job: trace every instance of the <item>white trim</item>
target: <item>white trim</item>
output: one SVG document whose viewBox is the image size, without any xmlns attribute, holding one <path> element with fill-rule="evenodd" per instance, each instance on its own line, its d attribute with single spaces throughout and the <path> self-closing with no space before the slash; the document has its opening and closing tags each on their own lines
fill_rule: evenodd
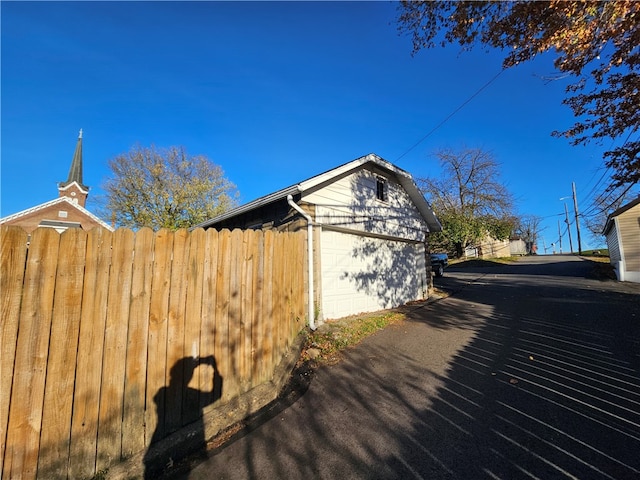
<svg viewBox="0 0 640 480">
<path fill-rule="evenodd" d="M 46 208 L 62 203 L 66 203 L 71 207 L 76 209 L 96 222 L 101 226 L 113 232 L 115 229 L 83 207 L 73 202 L 69 197 L 60 197 L 58 198 L 41 204 L 0 219 L 0 224 L 2 224 L 20 217 L 37 212 Z"/>
<path fill-rule="evenodd" d="M 89 193 L 89 190 L 87 188 L 86 190 L 82 188 L 82 187 L 78 182 L 74 180 L 69 184 L 63 187 L 59 186 L 58 189 L 59 191 L 63 191 L 69 189 L 71 186 L 76 185 L 77 187 L 82 193 L 87 194 Z"/>
</svg>

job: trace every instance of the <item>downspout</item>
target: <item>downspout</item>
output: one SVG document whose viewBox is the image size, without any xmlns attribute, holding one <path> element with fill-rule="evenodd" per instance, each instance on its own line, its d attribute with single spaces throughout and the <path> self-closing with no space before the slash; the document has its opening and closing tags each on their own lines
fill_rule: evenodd
<svg viewBox="0 0 640 480">
<path fill-rule="evenodd" d="M 313 247 L 313 222 L 312 217 L 305 212 L 302 208 L 293 201 L 292 195 L 288 195 L 287 200 L 288 204 L 304 217 L 307 222 L 307 233 L 308 255 L 308 274 L 309 278 L 308 283 L 308 295 L 309 299 L 308 304 L 308 308 L 309 326 L 312 331 L 316 330 L 315 320 L 314 315 L 315 315 L 314 300 L 313 294 L 314 292 Z"/>
</svg>

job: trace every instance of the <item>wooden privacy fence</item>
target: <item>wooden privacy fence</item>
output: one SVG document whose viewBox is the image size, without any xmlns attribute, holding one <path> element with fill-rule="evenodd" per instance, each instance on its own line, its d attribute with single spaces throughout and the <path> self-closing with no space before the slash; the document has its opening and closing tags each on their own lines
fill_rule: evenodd
<svg viewBox="0 0 640 480">
<path fill-rule="evenodd" d="M 46 228 L 36 229 L 29 238 L 21 228 L 3 226 L 1 232 L 1 397 L 0 414 L 2 445 L 0 470 L 3 478 L 86 478 L 138 452 L 209 411 L 271 378 L 273 370 L 305 323 L 305 234 L 233 230 L 158 231 L 120 229 L 116 231 L 70 229 L 61 234 Z"/>
</svg>

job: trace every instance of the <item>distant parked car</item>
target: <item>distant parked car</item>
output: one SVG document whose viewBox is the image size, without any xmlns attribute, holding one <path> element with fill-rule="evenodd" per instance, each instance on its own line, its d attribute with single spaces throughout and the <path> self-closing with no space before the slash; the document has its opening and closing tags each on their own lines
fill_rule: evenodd
<svg viewBox="0 0 640 480">
<path fill-rule="evenodd" d="M 436 277 L 442 277 L 444 273 L 444 269 L 448 266 L 448 257 L 446 253 L 434 253 L 430 255 L 430 260 L 433 271 Z"/>
</svg>

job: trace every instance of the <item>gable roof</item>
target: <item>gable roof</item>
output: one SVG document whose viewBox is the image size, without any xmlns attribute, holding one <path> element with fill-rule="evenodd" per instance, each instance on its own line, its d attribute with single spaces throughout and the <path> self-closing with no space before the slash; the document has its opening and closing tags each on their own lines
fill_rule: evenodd
<svg viewBox="0 0 640 480">
<path fill-rule="evenodd" d="M 197 228 L 201 227 L 205 228 L 227 219 L 283 199 L 290 195 L 302 194 L 309 191 L 318 186 L 347 174 L 369 163 L 374 164 L 383 169 L 394 174 L 401 186 L 405 189 L 427 224 L 430 232 L 442 231 L 442 227 L 431 207 L 416 186 L 411 174 L 388 162 L 375 154 L 371 153 L 347 163 L 298 183 L 272 193 L 230 210 L 225 213 L 203 222 L 192 228 Z"/>
<path fill-rule="evenodd" d="M 38 205 L 16 213 L 0 219 L 0 224 L 2 224 L 20 217 L 31 214 L 57 204 L 66 203 L 68 207 L 74 208 L 97 223 L 101 226 L 111 231 L 115 229 L 83 207 L 74 202 L 68 197 L 60 197 L 55 199 Z"/>
<path fill-rule="evenodd" d="M 639 204 L 640 204 L 640 195 L 636 199 L 625 205 L 624 205 L 613 212 L 608 216 L 603 231 L 603 235 L 607 235 L 607 234 L 612 227 L 614 222 L 613 223 L 614 218 L 618 216 Z"/>
</svg>

